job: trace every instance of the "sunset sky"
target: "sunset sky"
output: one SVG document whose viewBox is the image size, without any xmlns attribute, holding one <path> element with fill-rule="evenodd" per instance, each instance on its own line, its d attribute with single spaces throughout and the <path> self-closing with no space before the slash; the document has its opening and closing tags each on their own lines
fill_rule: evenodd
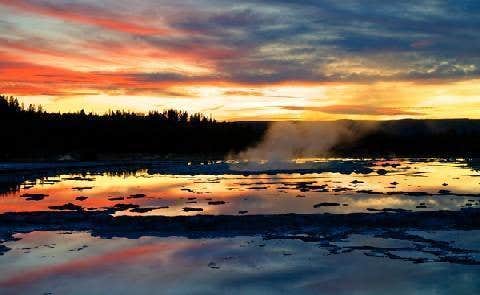
<svg viewBox="0 0 480 295">
<path fill-rule="evenodd" d="M 480 0 L 383 1 L 315 0 L 296 1 L 280 0 L 241 1 L 195 0 L 188 1 L 122 0 L 0 0 L 0 93 L 17 96 L 25 103 L 41 104 L 49 111 L 76 111 L 80 109 L 102 113 L 109 109 L 122 109 L 141 112 L 173 108 L 209 114 L 220 120 L 304 120 L 369 119 L 480 117 Z"/>
</svg>

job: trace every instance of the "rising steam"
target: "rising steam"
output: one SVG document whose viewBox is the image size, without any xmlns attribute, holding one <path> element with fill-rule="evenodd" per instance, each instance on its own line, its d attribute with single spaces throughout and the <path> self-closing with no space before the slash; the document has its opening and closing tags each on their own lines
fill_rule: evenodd
<svg viewBox="0 0 480 295">
<path fill-rule="evenodd" d="M 252 161 L 265 160 L 271 162 L 287 161 L 293 159 L 300 158 L 323 157 L 333 156 L 331 151 L 333 147 L 343 144 L 348 144 L 358 139 L 366 133 L 374 129 L 376 124 L 372 122 L 364 122 L 361 124 L 351 121 L 344 120 L 340 121 L 328 122 L 275 122 L 271 124 L 262 142 L 258 145 L 236 155 L 230 158 L 241 160 L 254 160 Z"/>
</svg>

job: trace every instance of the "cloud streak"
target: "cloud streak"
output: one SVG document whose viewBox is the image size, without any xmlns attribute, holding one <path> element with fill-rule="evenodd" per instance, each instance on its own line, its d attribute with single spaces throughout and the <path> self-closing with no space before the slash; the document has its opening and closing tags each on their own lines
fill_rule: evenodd
<svg viewBox="0 0 480 295">
<path fill-rule="evenodd" d="M 330 105 L 326 106 L 319 107 L 311 106 L 304 107 L 294 106 L 282 106 L 282 109 L 293 111 L 306 111 L 319 112 L 331 114 L 359 115 L 384 116 L 388 116 L 411 115 L 409 116 L 417 115 L 421 115 L 421 113 L 400 109 L 402 108 L 384 107 L 378 107 L 366 105 Z"/>
<path fill-rule="evenodd" d="M 338 96 L 325 95 L 330 101 L 315 101 L 323 92 L 341 85 L 358 88 L 362 93 L 362 85 L 408 82 L 419 86 L 435 84 L 440 88 L 436 100 L 444 104 L 453 101 L 461 102 L 461 97 L 443 98 L 441 92 L 456 83 L 471 83 L 480 77 L 480 38 L 478 34 L 480 6 L 473 1 L 404 1 L 397 3 L 383 1 L 327 0 L 290 1 L 284 0 L 245 1 L 237 6 L 226 0 L 172 1 L 135 0 L 105 0 L 100 3 L 90 0 L 67 1 L 63 0 L 0 0 L 0 36 L 1 92 L 15 95 L 59 95 L 66 96 L 86 90 L 111 96 L 119 95 L 171 97 L 174 93 L 184 95 L 203 93 L 219 95 L 223 105 L 237 107 L 239 111 L 265 106 L 264 113 L 276 109 L 276 114 L 268 113 L 268 117 L 294 116 L 301 111 L 332 115 L 409 116 L 433 115 L 434 107 L 422 114 L 414 110 L 430 99 L 425 94 L 391 105 L 390 101 L 403 89 L 390 88 L 388 93 L 372 87 L 367 95 L 374 98 L 362 103 Z M 290 92 L 271 96 L 274 90 L 295 86 L 299 94 Z M 300 93 L 316 87 L 326 87 L 317 94 L 301 97 Z M 304 99 L 299 106 L 288 101 L 292 96 Z M 185 92 L 179 88 L 196 88 Z M 257 116 L 251 112 L 244 117 Z"/>
<path fill-rule="evenodd" d="M 96 26 L 107 29 L 126 33 L 142 35 L 167 35 L 173 32 L 166 28 L 160 28 L 142 25 L 142 21 L 139 17 L 135 22 L 122 21 L 122 15 L 113 15 L 105 11 L 99 9 L 93 6 L 87 5 L 67 3 L 59 3 L 43 1 L 19 0 L 0 0 L 1 4 L 29 13 L 38 14 L 63 20 L 70 22 Z"/>
</svg>

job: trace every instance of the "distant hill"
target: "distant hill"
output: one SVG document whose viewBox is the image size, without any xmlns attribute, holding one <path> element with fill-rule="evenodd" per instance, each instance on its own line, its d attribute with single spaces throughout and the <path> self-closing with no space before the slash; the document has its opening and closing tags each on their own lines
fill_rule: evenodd
<svg viewBox="0 0 480 295">
<path fill-rule="evenodd" d="M 444 157 L 480 157 L 480 120 L 464 119 L 415 120 L 411 119 L 404 120 L 384 121 L 375 122 L 375 126 L 354 141 L 336 145 L 332 152 L 339 155 L 361 156 L 431 157 L 435 156 Z M 348 123 L 356 126 L 369 125 L 371 126 L 372 122 L 356 121 Z"/>
</svg>

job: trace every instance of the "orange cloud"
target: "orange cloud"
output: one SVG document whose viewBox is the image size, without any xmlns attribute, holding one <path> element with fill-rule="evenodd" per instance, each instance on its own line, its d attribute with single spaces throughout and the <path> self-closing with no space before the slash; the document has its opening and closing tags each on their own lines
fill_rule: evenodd
<svg viewBox="0 0 480 295">
<path fill-rule="evenodd" d="M 358 115 L 385 116 L 410 115 L 421 115 L 421 113 L 405 110 L 401 108 L 387 107 L 379 107 L 363 105 L 330 105 L 326 106 L 322 106 L 318 107 L 312 106 L 282 106 L 282 109 L 293 111 L 308 111 L 321 112 L 331 114 Z"/>
<path fill-rule="evenodd" d="M 49 4 L 39 4 L 26 0 L 0 0 L 0 4 L 6 5 L 26 12 L 44 15 L 72 22 L 83 24 L 96 26 L 115 31 L 140 35 L 169 35 L 174 33 L 174 30 L 167 28 L 157 28 L 157 27 L 141 25 L 142 21 L 138 20 L 134 22 L 122 21 L 122 16 L 118 16 L 110 15 L 104 11 L 96 10 L 94 7 L 69 4 L 69 8 L 66 8 Z"/>
<path fill-rule="evenodd" d="M 1 92 L 10 95 L 71 95 L 78 91 L 89 90 L 114 94 L 127 93 L 131 94 L 148 93 L 157 93 L 164 94 L 166 89 L 178 85 L 191 84 L 198 85 L 208 85 L 213 82 L 213 78 L 206 76 L 185 76 L 181 74 L 171 73 L 145 73 L 114 71 L 110 72 L 81 72 L 53 66 L 40 65 L 22 60 L 22 55 L 8 54 L 0 52 L 0 74 L 1 78 L 0 85 Z M 181 92 L 176 91 L 177 95 Z M 174 92 L 169 91 L 170 94 Z"/>
</svg>

